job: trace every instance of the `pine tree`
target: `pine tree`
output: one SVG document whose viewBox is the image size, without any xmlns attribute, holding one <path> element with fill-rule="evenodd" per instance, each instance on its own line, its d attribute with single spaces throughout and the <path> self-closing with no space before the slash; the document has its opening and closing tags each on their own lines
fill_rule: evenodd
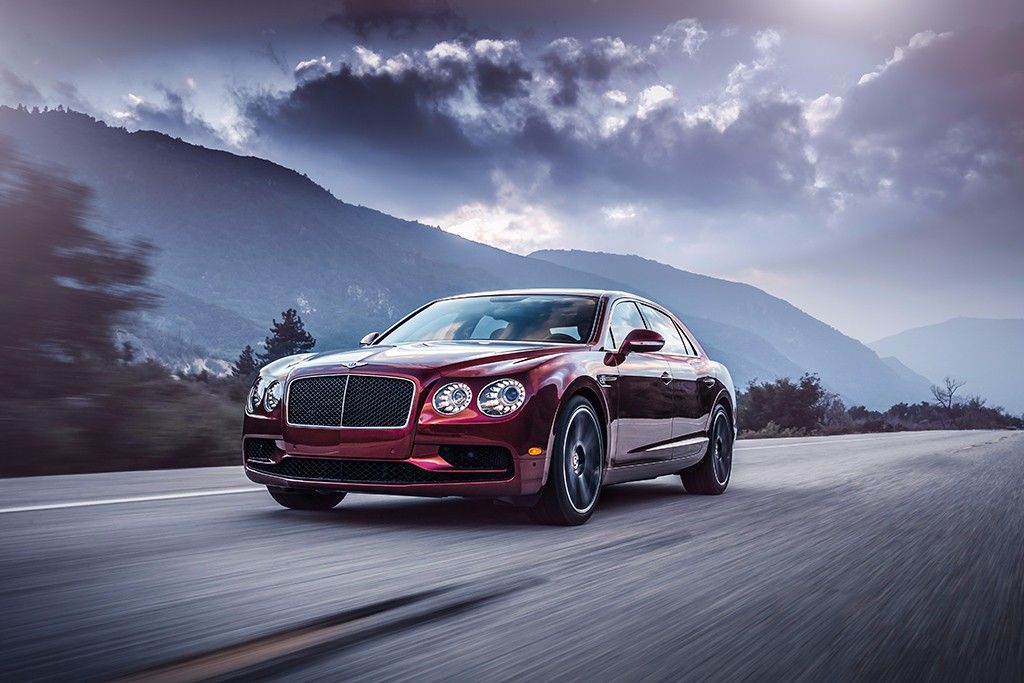
<svg viewBox="0 0 1024 683">
<path fill-rule="evenodd" d="M 255 375 L 262 366 L 254 350 L 250 345 L 246 345 L 238 358 L 232 367 L 232 374 L 237 377 L 250 377 Z"/>
<path fill-rule="evenodd" d="M 295 309 L 290 308 L 282 313 L 282 319 L 280 323 L 275 319 L 271 328 L 271 333 L 265 340 L 266 351 L 259 356 L 260 361 L 265 364 L 287 356 L 310 351 L 315 346 L 316 340 L 305 330 L 303 321 Z"/>
</svg>

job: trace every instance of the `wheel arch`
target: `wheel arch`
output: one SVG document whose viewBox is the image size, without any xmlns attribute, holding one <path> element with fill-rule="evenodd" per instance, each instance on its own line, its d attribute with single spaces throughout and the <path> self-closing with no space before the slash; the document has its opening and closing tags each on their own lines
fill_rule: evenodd
<svg viewBox="0 0 1024 683">
<path fill-rule="evenodd" d="M 585 377 L 580 377 L 565 388 L 558 403 L 558 406 L 551 424 L 549 439 L 548 455 L 546 459 L 543 483 L 546 484 L 550 473 L 550 464 L 554 454 L 556 429 L 565 408 L 570 400 L 577 396 L 581 396 L 587 400 L 597 412 L 598 421 L 601 428 L 604 447 L 602 473 L 607 470 L 609 463 L 610 447 L 609 443 L 610 435 L 609 412 L 607 400 L 596 381 L 590 381 Z"/>
</svg>

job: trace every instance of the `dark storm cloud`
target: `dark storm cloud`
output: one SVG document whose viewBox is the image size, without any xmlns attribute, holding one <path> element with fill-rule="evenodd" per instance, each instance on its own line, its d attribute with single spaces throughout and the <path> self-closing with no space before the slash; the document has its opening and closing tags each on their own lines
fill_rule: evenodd
<svg viewBox="0 0 1024 683">
<path fill-rule="evenodd" d="M 526 85 L 531 81 L 533 76 L 523 63 L 523 56 L 517 43 L 494 40 L 482 40 L 477 42 L 474 61 L 476 91 L 481 102 L 488 104 L 498 104 L 509 99 L 526 95 Z"/>
<path fill-rule="evenodd" d="M 551 42 L 543 51 L 540 56 L 545 72 L 558 84 L 551 97 L 553 103 L 559 106 L 575 106 L 580 98 L 581 82 L 600 83 L 606 82 L 617 68 L 636 68 L 646 63 L 637 49 L 627 45 L 619 39 L 604 37 L 582 44 L 576 38 L 566 37 Z"/>
<path fill-rule="evenodd" d="M 617 74 L 633 74 L 660 50 L 684 48 L 672 42 L 683 33 L 660 33 L 650 47 L 639 48 L 616 38 L 601 38 L 584 45 L 569 39 L 555 41 L 530 58 L 516 41 L 443 42 L 424 52 L 386 56 L 358 47 L 355 58 L 335 68 L 321 60 L 300 63 L 297 86 L 283 94 L 263 94 L 243 101 L 246 113 L 258 138 L 303 140 L 320 148 L 335 145 L 341 153 L 359 145 L 400 157 L 429 175 L 443 161 L 474 161 L 463 168 L 448 166 L 450 174 L 464 172 L 469 182 L 481 167 L 505 168 L 523 164 L 540 164 L 549 169 L 554 195 L 569 188 L 601 186 L 608 197 L 646 196 L 671 204 L 791 202 L 813 181 L 813 168 L 803 151 L 809 137 L 799 102 L 769 96 L 744 102 L 715 103 L 700 114 L 687 116 L 665 85 L 638 91 L 630 107 L 612 103 L 617 116 L 612 129 L 602 131 L 600 118 L 562 98 L 565 82 L 551 76 L 555 73 L 567 74 L 581 88 L 601 90 Z M 696 22 L 688 22 L 688 35 L 698 37 L 687 46 L 694 51 L 705 34 Z M 726 126 L 715 118 L 731 117 Z M 558 105 L 550 104 L 553 90 Z"/>
<path fill-rule="evenodd" d="M 127 110 L 121 113 L 122 122 L 134 128 L 156 130 L 197 143 L 215 146 L 222 146 L 223 142 L 211 125 L 195 112 L 190 104 L 188 94 L 167 87 L 161 84 L 156 84 L 156 88 L 163 98 L 162 102 L 153 101 L 149 99 L 135 98 L 130 102 Z"/>
<path fill-rule="evenodd" d="M 0 67 L 0 102 L 12 105 L 22 104 L 27 105 L 34 105 L 40 103 L 43 99 L 41 93 L 35 85 L 21 78 L 10 70 L 4 67 Z"/>
<path fill-rule="evenodd" d="M 920 33 L 844 96 L 840 111 L 821 144 L 829 171 L 843 187 L 864 192 L 876 191 L 880 181 L 907 198 L 924 191 L 939 199 L 1011 179 L 1020 182 L 1024 157 L 1024 26 L 997 30 L 974 30 L 951 34 Z"/>
<path fill-rule="evenodd" d="M 465 31 L 467 27 L 465 18 L 446 0 L 344 0 L 342 11 L 324 18 L 324 26 L 346 29 L 363 38 L 376 31 L 384 32 L 392 38 L 405 37 L 425 28 L 449 29 L 457 33 Z"/>
<path fill-rule="evenodd" d="M 446 100 L 467 82 L 468 74 L 462 68 L 431 71 L 411 69 L 395 73 L 384 71 L 370 73 L 358 71 L 351 65 L 345 64 L 337 71 L 301 82 L 283 97 L 262 94 L 245 102 L 245 112 L 258 134 L 291 138 L 303 138 L 313 143 L 373 146 L 384 151 L 420 158 L 462 156 L 471 151 L 472 145 L 456 121 L 443 107 Z"/>
</svg>

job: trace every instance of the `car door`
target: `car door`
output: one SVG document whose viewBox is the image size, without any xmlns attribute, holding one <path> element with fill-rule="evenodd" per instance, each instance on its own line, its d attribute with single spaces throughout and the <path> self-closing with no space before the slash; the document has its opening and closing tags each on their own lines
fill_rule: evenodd
<svg viewBox="0 0 1024 683">
<path fill-rule="evenodd" d="M 664 450 L 666 458 L 682 458 L 703 450 L 705 444 L 703 440 L 705 428 L 701 404 L 700 377 L 692 362 L 694 358 L 692 348 L 684 339 L 680 331 L 670 316 L 663 311 L 647 304 L 640 304 L 641 311 L 649 328 L 661 334 L 667 341 L 659 353 L 669 364 L 672 377 L 672 389 L 675 408 L 672 433 L 673 446 Z"/>
<path fill-rule="evenodd" d="M 669 363 L 657 353 L 633 352 L 617 360 L 617 379 L 614 383 L 617 418 L 616 440 L 612 459 L 614 465 L 624 465 L 655 461 L 662 458 L 663 454 L 651 449 L 672 439 L 673 421 L 676 409 Z M 616 350 L 630 330 L 646 328 L 635 301 L 623 300 L 615 304 L 611 312 L 606 349 Z"/>
</svg>

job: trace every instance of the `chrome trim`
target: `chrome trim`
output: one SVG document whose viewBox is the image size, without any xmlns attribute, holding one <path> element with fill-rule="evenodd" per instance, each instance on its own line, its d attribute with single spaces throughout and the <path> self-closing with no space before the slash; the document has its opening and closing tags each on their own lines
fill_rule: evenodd
<svg viewBox="0 0 1024 683">
<path fill-rule="evenodd" d="M 657 451 L 672 448 L 701 444 L 709 442 L 709 438 L 705 436 L 700 437 L 684 438 L 679 440 L 670 442 L 645 449 L 641 452 Z"/>
<path fill-rule="evenodd" d="M 409 425 L 418 394 L 418 383 L 409 377 L 375 373 L 354 373 L 322 372 L 288 379 L 288 383 L 284 401 L 284 412 L 285 422 L 288 426 L 312 429 L 333 429 L 358 430 L 405 429 Z M 406 381 L 413 385 L 414 390 L 405 422 L 399 426 L 385 426 L 345 427 L 340 424 L 335 426 L 311 425 L 290 422 L 289 417 L 290 395 L 292 385 L 298 381 L 315 377 L 356 377 L 354 376 L 381 377 Z M 343 420 L 348 387 L 347 381 L 340 411 Z"/>
</svg>

